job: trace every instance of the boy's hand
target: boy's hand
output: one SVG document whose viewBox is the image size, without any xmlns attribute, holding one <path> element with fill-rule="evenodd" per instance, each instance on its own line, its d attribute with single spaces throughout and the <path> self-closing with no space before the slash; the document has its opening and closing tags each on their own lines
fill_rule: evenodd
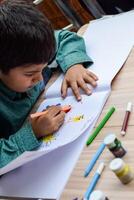
<svg viewBox="0 0 134 200">
<path fill-rule="evenodd" d="M 93 92 L 92 91 L 87 85 L 87 83 L 89 83 L 94 87 L 98 86 L 97 85 L 97 82 L 98 78 L 95 74 L 84 68 L 80 63 L 69 68 L 66 73 L 62 84 L 61 93 L 62 97 L 65 98 L 67 94 L 67 90 L 70 86 L 77 100 L 80 101 L 81 99 L 81 97 L 79 91 L 79 87 L 83 89 L 87 95 L 89 95 Z"/>
<path fill-rule="evenodd" d="M 53 133 L 57 131 L 63 123 L 64 121 L 65 116 L 65 112 L 61 111 L 61 107 L 57 106 L 52 106 L 46 110 L 48 111 L 42 115 L 38 117 L 36 117 L 32 119 L 31 120 L 32 127 L 35 134 L 37 138 L 40 138 L 48 135 Z"/>
</svg>

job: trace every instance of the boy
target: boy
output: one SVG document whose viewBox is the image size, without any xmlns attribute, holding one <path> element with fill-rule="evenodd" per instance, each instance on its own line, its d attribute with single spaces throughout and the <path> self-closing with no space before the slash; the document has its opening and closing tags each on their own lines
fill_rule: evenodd
<svg viewBox="0 0 134 200">
<path fill-rule="evenodd" d="M 79 86 L 89 95 L 91 92 L 85 83 L 89 83 L 93 86 L 96 86 L 97 76 L 86 70 L 82 65 L 86 66 L 92 62 L 86 54 L 83 39 L 74 34 L 67 31 L 59 31 L 55 33 L 56 41 L 55 40 L 53 30 L 50 24 L 43 14 L 31 5 L 23 1 L 5 0 L 0 5 L 0 169 L 25 151 L 30 151 L 39 147 L 41 143 L 41 138 L 58 130 L 63 123 L 65 115 L 57 105 L 49 108 L 47 113 L 41 116 L 31 120 L 31 122 L 25 121 L 32 107 L 43 89 L 42 72 L 49 62 L 50 63 L 55 57 L 58 64 L 65 74 L 65 77 L 61 89 L 63 98 L 65 97 L 67 92 L 67 88 L 71 87 L 77 99 L 81 99 L 78 88 Z"/>
</svg>

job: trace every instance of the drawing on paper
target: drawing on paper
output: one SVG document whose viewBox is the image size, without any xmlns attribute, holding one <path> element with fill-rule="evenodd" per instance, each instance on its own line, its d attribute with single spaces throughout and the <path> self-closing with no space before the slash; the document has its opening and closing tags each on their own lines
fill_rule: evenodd
<svg viewBox="0 0 134 200">
<path fill-rule="evenodd" d="M 79 122 L 84 119 L 84 114 L 82 115 L 78 115 L 74 117 L 69 117 L 69 119 L 65 122 L 69 123 L 67 122 Z"/>
<path fill-rule="evenodd" d="M 42 139 L 43 142 L 45 146 L 49 146 L 52 142 L 52 141 L 56 140 L 56 135 L 52 134 L 51 134 L 47 136 Z"/>
</svg>

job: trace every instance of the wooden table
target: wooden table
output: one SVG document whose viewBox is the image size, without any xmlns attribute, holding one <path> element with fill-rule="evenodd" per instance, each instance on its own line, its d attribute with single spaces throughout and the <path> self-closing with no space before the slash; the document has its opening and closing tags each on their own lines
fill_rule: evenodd
<svg viewBox="0 0 134 200">
<path fill-rule="evenodd" d="M 134 102 L 134 48 L 130 54 L 124 66 L 121 70 L 117 75 L 112 84 L 112 91 L 110 96 L 103 110 L 101 115 L 98 120 L 98 124 L 112 105 L 116 107 L 116 112 L 112 116 L 95 140 L 89 147 L 84 147 L 83 151 L 69 180 L 66 186 L 60 199 L 63 200 L 70 200 L 76 198 L 74 197 L 82 198 L 92 178 L 97 167 L 99 162 L 103 160 L 106 165 L 106 167 L 95 189 L 102 190 L 110 200 L 134 200 L 134 181 L 127 185 L 123 185 L 119 180 L 109 168 L 110 161 L 114 158 L 110 151 L 106 148 L 92 171 L 88 177 L 84 178 L 83 174 L 86 167 L 102 141 L 107 133 L 115 133 L 116 135 L 122 142 L 128 153 L 123 158 L 134 170 L 134 112 L 131 113 L 128 127 L 127 132 L 124 138 L 120 134 L 122 124 L 124 117 L 125 112 L 128 101 Z"/>
</svg>

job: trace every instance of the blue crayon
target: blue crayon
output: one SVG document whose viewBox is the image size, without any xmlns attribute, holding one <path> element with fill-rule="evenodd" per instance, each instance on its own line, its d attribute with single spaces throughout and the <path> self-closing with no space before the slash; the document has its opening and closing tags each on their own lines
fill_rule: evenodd
<svg viewBox="0 0 134 200">
<path fill-rule="evenodd" d="M 49 106 L 51 105 L 47 105 L 46 108 L 47 109 L 52 106 L 54 105 Z M 59 103 L 54 106 L 61 106 L 61 104 Z"/>
<path fill-rule="evenodd" d="M 101 163 L 100 164 L 96 172 L 95 171 L 95 175 L 93 177 L 93 179 L 92 179 L 90 184 L 89 187 L 88 187 L 86 192 L 84 196 L 84 200 L 88 200 L 90 196 L 98 181 L 105 166 L 103 162 Z"/>
<path fill-rule="evenodd" d="M 56 106 L 61 106 L 61 103 L 57 103 L 59 104 L 56 104 Z"/>
<path fill-rule="evenodd" d="M 96 162 L 99 157 L 105 148 L 106 145 L 103 143 L 102 142 L 97 151 L 92 158 L 85 171 L 84 176 L 85 177 L 87 177 L 89 173 L 90 173 Z"/>
</svg>

